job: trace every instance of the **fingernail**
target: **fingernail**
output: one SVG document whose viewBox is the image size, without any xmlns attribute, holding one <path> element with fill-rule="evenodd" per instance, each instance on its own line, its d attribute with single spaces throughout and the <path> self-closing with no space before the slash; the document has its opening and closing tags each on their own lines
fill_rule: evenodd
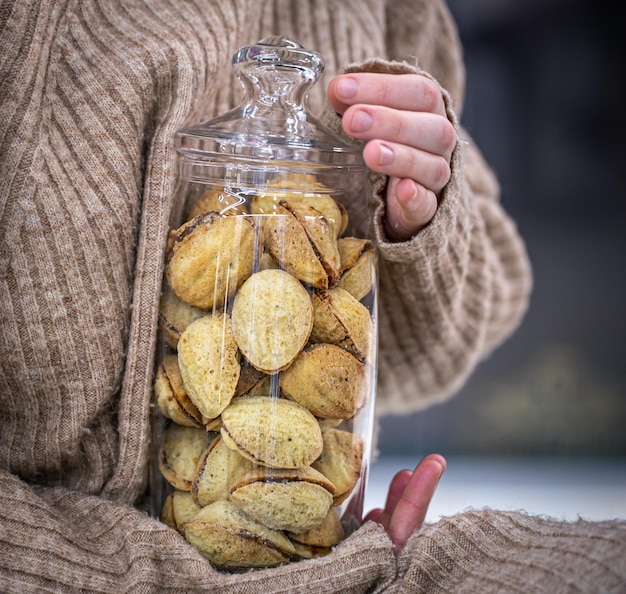
<svg viewBox="0 0 626 594">
<path fill-rule="evenodd" d="M 362 110 L 357 110 L 354 114 L 351 121 L 350 126 L 353 132 L 363 132 L 367 130 L 371 127 L 372 123 L 372 118 L 369 113 Z"/>
<path fill-rule="evenodd" d="M 336 91 L 339 96 L 344 99 L 350 99 L 356 96 L 358 89 L 358 85 L 357 81 L 352 78 L 346 77 L 347 78 L 342 78 L 337 82 Z"/>
<path fill-rule="evenodd" d="M 389 165 L 393 161 L 394 155 L 393 150 L 388 146 L 384 144 L 380 146 L 379 165 Z"/>
</svg>

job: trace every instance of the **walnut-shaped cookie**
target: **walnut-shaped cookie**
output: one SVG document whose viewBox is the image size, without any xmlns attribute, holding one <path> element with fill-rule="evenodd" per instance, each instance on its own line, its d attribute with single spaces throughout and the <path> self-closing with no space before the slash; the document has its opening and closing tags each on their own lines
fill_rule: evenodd
<svg viewBox="0 0 626 594">
<path fill-rule="evenodd" d="M 168 284 L 180 299 L 193 306 L 201 309 L 224 308 L 228 299 L 249 276 L 252 272 L 257 246 L 254 223 L 249 217 L 220 215 L 214 212 L 207 212 L 197 216 L 170 233 L 166 261 L 166 276 Z"/>
<path fill-rule="evenodd" d="M 159 327 L 163 338 L 167 345 L 176 351 L 178 342 L 182 333 L 190 323 L 207 314 L 207 311 L 190 305 L 179 298 L 169 287 L 165 287 L 160 300 L 159 315 Z"/>
<path fill-rule="evenodd" d="M 250 213 L 255 214 L 267 215 L 276 213 L 278 203 L 283 200 L 292 203 L 299 203 L 313 207 L 323 215 L 331 224 L 335 232 L 335 237 L 340 237 L 347 227 L 348 217 L 345 207 L 331 196 L 327 187 L 315 180 L 314 176 L 303 174 L 293 174 L 286 180 L 282 178 L 277 181 L 275 191 L 271 188 L 254 196 L 250 203 Z"/>
<path fill-rule="evenodd" d="M 282 532 L 270 529 L 251 519 L 232 502 L 219 500 L 203 508 L 189 521 L 184 526 L 184 534 L 187 541 L 215 566 L 224 568 L 269 567 L 288 563 L 295 554 L 295 548 Z"/>
<path fill-rule="evenodd" d="M 284 396 L 298 403 L 310 411 L 313 415 L 322 419 L 347 419 L 353 417 L 363 404 L 368 392 L 369 381 L 365 366 L 353 355 L 341 347 L 331 344 L 317 344 L 309 347 L 300 354 L 291 366 L 280 375 L 280 387 Z"/>
<path fill-rule="evenodd" d="M 374 357 L 375 337 L 373 323 L 369 310 L 348 291 L 340 287 L 336 287 L 327 291 L 316 291 L 313 297 L 314 311 L 314 323 L 311 335 L 311 342 L 331 343 L 340 345 L 354 353 L 360 359 L 371 363 Z"/>
<path fill-rule="evenodd" d="M 222 188 L 216 188 L 203 192 L 199 199 L 192 203 L 188 209 L 186 219 L 190 220 L 203 213 L 211 211 L 221 214 L 247 214 L 248 211 L 244 197 L 226 191 Z"/>
<path fill-rule="evenodd" d="M 259 396 L 257 397 L 242 397 L 232 401 L 222 414 L 222 425 L 221 434 L 226 445 L 254 463 L 275 468 L 295 469 L 310 465 L 322 453 L 323 443 L 321 430 L 318 422 L 311 412 L 295 402 L 281 398 Z"/>
<path fill-rule="evenodd" d="M 277 469 L 256 467 L 231 486 L 230 499 L 250 517 L 268 527 L 278 530 L 287 530 L 294 533 L 305 532 L 319 526 L 326 517 L 333 502 L 335 487 L 325 476 L 310 467 L 306 466 L 298 469 Z"/>
<path fill-rule="evenodd" d="M 201 507 L 194 502 L 192 498 L 191 493 L 187 491 L 176 490 L 169 494 L 165 501 L 161 515 L 161 520 L 169 526 L 175 529 L 182 534 L 184 525 L 188 521 L 192 518 L 200 511 Z"/>
<path fill-rule="evenodd" d="M 311 466 L 326 476 L 335 486 L 336 490 L 334 498 L 334 505 L 339 505 L 350 495 L 361 475 L 363 462 L 364 448 L 364 441 L 359 435 L 339 429 L 329 429 L 323 432 L 324 442 L 324 448 L 321 456 Z"/>
<path fill-rule="evenodd" d="M 159 469 L 168 482 L 176 489 L 190 491 L 199 461 L 211 442 L 215 438 L 215 434 L 209 433 L 204 430 L 171 424 L 165 429 L 163 441 L 159 455 Z"/>
<path fill-rule="evenodd" d="M 215 312 L 197 320 L 188 326 L 181 336 L 178 345 L 178 362 L 180 371 L 188 396 L 204 417 L 209 420 L 217 418 L 228 405 L 234 396 L 240 373 L 239 352 L 231 330 L 230 316 L 226 313 Z"/>
<path fill-rule="evenodd" d="M 288 367 L 307 342 L 313 325 L 313 305 L 309 294 L 299 281 L 289 273 L 279 269 L 266 269 L 253 274 L 241 287 L 234 299 L 232 310 L 232 329 L 234 338 L 241 352 L 248 362 L 258 370 L 268 374 L 272 374 Z"/>
<path fill-rule="evenodd" d="M 315 548 L 314 556 L 325 553 L 343 539 L 345 534 L 339 515 L 339 510 L 336 506 L 332 506 L 321 523 L 305 532 L 291 532 L 287 535 L 294 544 L 297 543 Z M 298 551 L 297 545 L 295 550 Z"/>
<path fill-rule="evenodd" d="M 191 485 L 191 494 L 195 502 L 200 506 L 204 506 L 219 500 L 229 499 L 231 486 L 254 467 L 253 463 L 239 454 L 238 452 L 227 447 L 220 435 L 209 446 L 200 460 L 197 467 L 195 476 Z"/>
<path fill-rule="evenodd" d="M 370 240 L 353 237 L 343 237 L 338 239 L 338 247 L 340 255 L 342 275 L 336 286 L 343 288 L 349 292 L 359 301 L 371 292 L 375 284 L 376 252 L 373 244 Z"/>
<path fill-rule="evenodd" d="M 297 202 L 280 201 L 276 206 L 276 214 L 267 218 L 264 227 L 264 236 L 266 249 L 282 267 L 303 282 L 316 288 L 326 289 L 335 285 L 341 274 L 341 265 L 335 232 L 332 224 L 325 218 L 321 212 L 311 206 Z"/>
<path fill-rule="evenodd" d="M 178 364 L 177 355 L 166 355 L 158 368 L 154 384 L 154 392 L 157 403 L 162 415 L 180 425 L 199 428 L 204 425 L 204 417 L 190 399 L 185 388 Z"/>
</svg>

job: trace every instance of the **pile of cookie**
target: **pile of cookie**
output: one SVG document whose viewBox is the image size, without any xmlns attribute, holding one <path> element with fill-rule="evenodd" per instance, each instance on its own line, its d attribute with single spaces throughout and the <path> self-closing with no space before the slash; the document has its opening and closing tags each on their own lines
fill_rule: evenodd
<svg viewBox="0 0 626 594">
<path fill-rule="evenodd" d="M 160 413 L 168 419 L 159 453 L 159 470 L 172 487 L 162 510 L 162 519 L 177 530 L 215 566 L 227 568 L 265 567 L 325 554 L 345 536 L 339 510 L 353 492 L 363 472 L 365 444 L 354 418 L 370 405 L 375 351 L 374 320 L 363 300 L 374 288 L 375 253 L 371 241 L 343 235 L 347 227 L 346 210 L 318 185 L 318 191 L 296 192 L 266 191 L 244 201 L 222 189 L 206 191 L 190 209 L 183 225 L 169 233 L 166 261 L 166 277 L 160 311 L 160 327 L 166 346 L 155 377 L 154 392 Z"/>
</svg>

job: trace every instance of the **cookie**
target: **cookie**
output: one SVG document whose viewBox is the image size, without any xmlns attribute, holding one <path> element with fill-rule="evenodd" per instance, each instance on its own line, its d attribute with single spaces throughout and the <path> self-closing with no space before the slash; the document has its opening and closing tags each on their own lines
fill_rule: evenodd
<svg viewBox="0 0 626 594">
<path fill-rule="evenodd" d="M 216 419 L 230 402 L 234 395 L 240 373 L 239 352 L 231 331 L 230 316 L 226 313 L 217 312 L 199 319 L 188 326 L 181 336 L 178 345 L 178 362 L 181 374 L 188 396 L 203 416 L 209 419 Z"/>
<path fill-rule="evenodd" d="M 353 295 L 359 301 L 369 294 L 374 286 L 375 281 L 376 255 L 374 245 L 370 240 L 353 237 L 339 238 L 337 243 L 341 262 L 341 276 L 336 286 L 343 288 Z"/>
<path fill-rule="evenodd" d="M 268 527 L 277 530 L 285 530 L 295 533 L 305 532 L 319 526 L 326 517 L 332 504 L 335 489 L 331 482 L 320 473 L 309 467 L 293 470 L 257 468 L 249 472 L 233 485 L 230 490 L 230 499 L 250 517 Z"/>
<path fill-rule="evenodd" d="M 171 424 L 165 429 L 162 444 L 159 455 L 159 469 L 168 482 L 176 489 L 190 491 L 192 482 L 196 474 L 196 470 L 199 462 L 214 436 L 203 429 L 198 429 Z"/>
<path fill-rule="evenodd" d="M 251 519 L 233 503 L 229 501 L 217 501 L 201 509 L 184 527 L 184 534 L 187 541 L 215 566 L 226 568 L 247 568 L 277 566 L 288 562 L 295 554 L 295 548 L 282 532 L 270 529 Z"/>
<path fill-rule="evenodd" d="M 206 310 L 196 308 L 181 300 L 169 287 L 165 287 L 160 300 L 159 315 L 159 327 L 162 336 L 167 345 L 176 350 L 179 338 L 182 333 L 190 323 L 207 314 Z"/>
<path fill-rule="evenodd" d="M 253 468 L 252 462 L 226 446 L 222 438 L 218 436 L 211 444 L 200 460 L 191 484 L 191 494 L 195 503 L 201 506 L 205 506 L 218 500 L 227 500 L 230 495 L 230 489 L 233 484 Z"/>
<path fill-rule="evenodd" d="M 156 375 L 153 388 L 154 395 L 161 414 L 165 417 L 182 426 L 201 428 L 202 424 L 192 417 L 190 417 L 182 407 L 176 398 L 173 390 L 162 363 L 158 369 Z"/>
<path fill-rule="evenodd" d="M 285 397 L 297 402 L 318 418 L 343 419 L 351 418 L 363 404 L 368 388 L 368 378 L 364 365 L 350 353 L 338 346 L 330 344 L 317 344 L 308 348 L 299 355 L 291 366 L 280 375 L 280 388 Z"/>
<path fill-rule="evenodd" d="M 203 213 L 212 211 L 221 214 L 247 214 L 248 211 L 244 197 L 227 192 L 222 188 L 215 188 L 206 191 L 190 206 L 187 212 L 187 220 L 190 220 Z"/>
<path fill-rule="evenodd" d="M 254 196 L 251 201 L 250 208 L 250 213 L 267 215 L 276 213 L 277 206 L 280 201 L 303 204 L 313 207 L 318 211 L 331 223 L 336 237 L 340 236 L 344 231 L 347 225 L 347 213 L 345 207 L 331 196 L 328 188 L 316 180 L 313 176 L 304 174 L 299 175 L 295 174 L 286 179 L 281 177 L 274 186 L 275 190 L 270 189 Z"/>
<path fill-rule="evenodd" d="M 324 448 L 321 456 L 312 464 L 313 468 L 319 471 L 335 485 L 336 491 L 334 498 L 334 505 L 340 505 L 350 495 L 361 475 L 362 471 L 364 451 L 364 442 L 360 436 L 347 431 L 336 429 L 329 429 L 323 432 L 324 442 Z"/>
<path fill-rule="evenodd" d="M 170 232 L 166 264 L 166 277 L 169 285 L 177 296 L 188 304 L 201 309 L 224 308 L 228 299 L 252 273 L 256 250 L 262 251 L 255 241 L 255 226 L 248 217 L 220 215 L 214 212 L 207 212 L 199 215 L 179 228 Z"/>
<path fill-rule="evenodd" d="M 161 516 L 162 521 L 179 532 L 183 533 L 184 524 L 192 518 L 200 511 L 201 507 L 196 504 L 193 500 L 190 493 L 187 491 L 176 490 L 169 494 L 165 501 Z"/>
<path fill-rule="evenodd" d="M 350 350 L 360 359 L 372 363 L 375 352 L 375 337 L 373 323 L 369 310 L 345 289 L 338 287 L 325 291 L 317 291 L 313 297 L 314 311 L 314 323 L 310 339 L 315 342 L 327 342 L 341 345 Z"/>
<path fill-rule="evenodd" d="M 308 410 L 297 403 L 280 398 L 258 396 L 239 398 L 233 401 L 222 414 L 222 425 L 221 434 L 227 446 L 255 463 L 276 468 L 295 469 L 310 465 L 322 453 L 323 443 L 321 430 L 316 419 Z"/>
<path fill-rule="evenodd" d="M 160 410 L 165 417 L 169 418 L 178 424 L 193 427 L 202 427 L 206 421 L 188 396 L 179 367 L 177 356 L 171 354 L 164 357 L 157 371 L 154 390 Z"/>
<path fill-rule="evenodd" d="M 276 206 L 276 214 L 268 218 L 264 226 L 264 234 L 266 249 L 284 269 L 306 284 L 325 289 L 335 285 L 341 274 L 341 265 L 336 236 L 331 223 L 316 209 L 308 205 L 295 202 L 280 201 Z"/>
<path fill-rule="evenodd" d="M 301 533 L 289 533 L 288 536 L 294 543 L 298 543 L 322 549 L 327 549 L 339 543 L 344 538 L 345 534 L 339 515 L 338 507 L 334 506 L 329 511 L 321 523 L 308 531 Z"/>
<path fill-rule="evenodd" d="M 253 274 L 242 286 L 235 297 L 232 310 L 232 329 L 234 338 L 243 356 L 257 369 L 269 375 L 288 367 L 307 342 L 313 325 L 313 306 L 309 294 L 299 281 L 289 273 L 278 269 L 266 269 Z"/>
</svg>

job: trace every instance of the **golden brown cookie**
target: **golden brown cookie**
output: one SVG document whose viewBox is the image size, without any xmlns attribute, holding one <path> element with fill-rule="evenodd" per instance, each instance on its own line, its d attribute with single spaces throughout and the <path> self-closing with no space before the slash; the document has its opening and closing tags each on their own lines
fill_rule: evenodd
<svg viewBox="0 0 626 594">
<path fill-rule="evenodd" d="M 335 285 L 341 274 L 341 265 L 336 236 L 331 223 L 317 210 L 309 205 L 280 201 L 276 206 L 276 215 L 268 217 L 264 227 L 264 237 L 267 250 L 280 264 L 283 268 L 305 283 L 314 287 L 325 289 Z"/>
<path fill-rule="evenodd" d="M 253 197 L 250 207 L 251 214 L 276 214 L 277 206 L 281 200 L 286 202 L 307 205 L 316 209 L 331 223 L 336 237 L 339 237 L 344 230 L 347 223 L 345 209 L 341 204 L 336 201 L 321 184 L 316 184 L 317 187 L 310 187 L 307 192 L 302 185 L 303 191 L 271 191 L 263 192 Z"/>
<path fill-rule="evenodd" d="M 207 311 L 192 306 L 182 300 L 167 286 L 161 295 L 159 314 L 159 325 L 162 336 L 167 345 L 176 350 L 178 341 L 181 334 L 190 323 L 203 316 L 206 315 Z"/>
<path fill-rule="evenodd" d="M 233 484 L 230 490 L 230 499 L 250 517 L 268 527 L 277 530 L 285 530 L 295 533 L 305 532 L 319 526 L 326 517 L 332 504 L 335 489 L 331 482 L 320 473 L 309 467 L 291 470 L 257 467 Z"/>
<path fill-rule="evenodd" d="M 229 407 L 222 413 L 222 427 L 221 434 L 227 446 L 255 463 L 276 468 L 293 469 L 309 466 L 321 453 L 323 445 L 321 430 L 315 417 L 306 409 L 295 402 L 279 398 L 257 396 L 259 397 L 244 397 L 233 400 Z"/>
<path fill-rule="evenodd" d="M 313 297 L 314 311 L 314 323 L 311 335 L 312 342 L 325 342 L 342 345 L 347 348 L 362 360 L 372 362 L 374 357 L 375 341 L 374 327 L 369 310 L 345 289 L 338 287 L 325 291 L 317 291 Z"/>
<path fill-rule="evenodd" d="M 317 344 L 308 348 L 299 355 L 291 366 L 280 375 L 280 388 L 286 397 L 297 402 L 307 409 L 315 416 L 320 418 L 343 419 L 351 418 L 362 405 L 368 391 L 368 377 L 364 366 L 357 358 L 341 347 L 330 344 Z"/>
<path fill-rule="evenodd" d="M 203 309 L 224 308 L 227 300 L 252 273 L 256 250 L 262 251 L 255 241 L 255 227 L 249 217 L 220 215 L 214 212 L 208 212 L 199 215 L 179 228 L 170 232 L 166 266 L 166 277 L 169 285 L 180 299 L 193 306 Z"/>
<path fill-rule="evenodd" d="M 374 246 L 371 241 L 354 237 L 338 238 L 338 247 L 340 255 L 342 275 L 336 286 L 346 289 L 359 301 L 369 294 L 373 287 L 375 282 L 376 253 Z"/>
<path fill-rule="evenodd" d="M 234 337 L 242 354 L 257 369 L 268 374 L 275 373 L 289 366 L 308 340 L 313 324 L 313 306 L 309 294 L 297 279 L 287 272 L 277 269 L 267 269 L 253 274 L 242 286 L 235 297 L 232 312 L 232 328 Z"/>
<path fill-rule="evenodd" d="M 201 428 L 202 424 L 197 421 L 192 417 L 188 416 L 176 398 L 169 380 L 162 364 L 158 369 L 156 375 L 153 388 L 155 398 L 160 411 L 163 416 L 175 422 L 176 424 L 191 427 Z"/>
<path fill-rule="evenodd" d="M 216 312 L 199 319 L 188 326 L 181 336 L 178 346 L 178 362 L 181 374 L 188 396 L 203 416 L 209 419 L 217 418 L 233 398 L 240 374 L 239 352 L 232 334 L 229 314 Z"/>
<path fill-rule="evenodd" d="M 187 491 L 175 490 L 167 496 L 160 519 L 169 526 L 182 533 L 184 524 L 192 518 L 201 508 L 193 500 L 190 493 Z"/>
<path fill-rule="evenodd" d="M 200 506 L 204 506 L 218 500 L 228 500 L 231 486 L 243 476 L 253 469 L 253 464 L 237 452 L 227 447 L 222 438 L 218 436 L 211 444 L 199 462 L 196 473 L 191 485 L 191 494 L 195 502 Z"/>
<path fill-rule="evenodd" d="M 203 429 L 198 429 L 171 424 L 165 430 L 159 456 L 159 468 L 166 480 L 176 489 L 190 491 L 192 482 L 196 474 L 196 469 L 201 458 L 214 436 Z"/>
<path fill-rule="evenodd" d="M 157 371 L 154 387 L 157 402 L 162 414 L 178 424 L 193 427 L 202 427 L 204 423 L 203 416 L 190 399 L 185 388 L 178 364 L 178 359 L 176 355 L 165 355 Z"/>
<path fill-rule="evenodd" d="M 217 501 L 203 508 L 184 527 L 185 539 L 215 566 L 227 568 L 262 567 L 271 567 L 289 562 L 295 554 L 295 548 L 282 532 L 269 529 L 261 524 L 252 520 L 231 501 Z"/>
<path fill-rule="evenodd" d="M 336 429 L 329 429 L 324 432 L 324 449 L 320 458 L 311 465 L 330 480 L 336 486 L 336 493 L 334 497 L 334 505 L 339 505 L 350 495 L 362 473 L 364 449 L 364 442 L 360 436 L 347 431 Z"/>
<path fill-rule="evenodd" d="M 327 549 L 339 543 L 345 537 L 345 532 L 342 526 L 337 506 L 330 508 L 329 512 L 321 523 L 317 526 L 308 531 L 301 533 L 289 533 L 288 535 L 292 541 L 306 545 L 323 549 Z"/>
</svg>

